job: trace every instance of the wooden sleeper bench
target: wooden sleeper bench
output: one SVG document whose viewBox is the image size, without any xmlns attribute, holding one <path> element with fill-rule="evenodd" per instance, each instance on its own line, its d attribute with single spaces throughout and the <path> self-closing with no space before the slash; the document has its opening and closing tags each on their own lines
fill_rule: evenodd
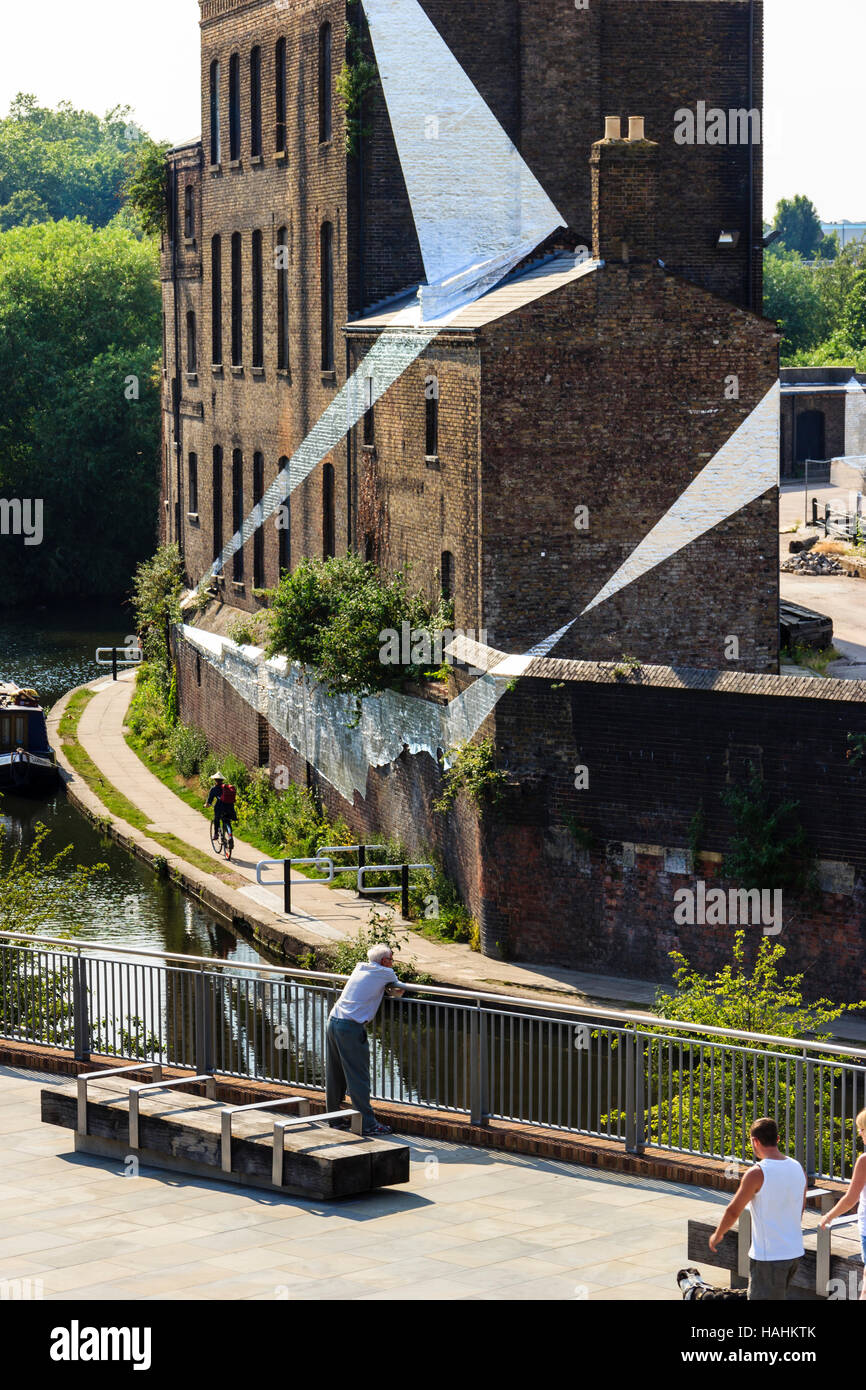
<svg viewBox="0 0 866 1390">
<path fill-rule="evenodd" d="M 225 1106 L 217 1100 L 218 1080 L 211 1075 L 164 1082 L 160 1065 L 141 1064 L 78 1076 L 74 1085 L 47 1088 L 41 1092 L 42 1121 L 75 1130 L 75 1150 L 124 1159 L 134 1154 L 141 1163 L 207 1178 L 325 1200 L 355 1195 L 410 1181 L 410 1149 L 405 1143 L 362 1137 L 360 1113 L 346 1109 L 335 1114 L 310 1116 L 308 1100 L 300 1097 L 287 1097 L 250 1106 Z M 282 1109 L 294 1112 L 291 1118 L 264 1118 L 260 1112 Z M 150 1084 L 137 1086 L 131 1077 L 146 1070 L 153 1075 Z M 339 1118 L 352 1126 L 351 1130 L 323 1128 Z M 179 1088 L 203 1085 L 206 1095 L 193 1095 Z"/>
</svg>

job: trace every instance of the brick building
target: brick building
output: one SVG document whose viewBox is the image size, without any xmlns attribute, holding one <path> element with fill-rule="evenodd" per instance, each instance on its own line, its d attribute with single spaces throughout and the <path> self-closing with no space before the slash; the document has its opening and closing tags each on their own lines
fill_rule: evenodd
<svg viewBox="0 0 866 1390">
<path fill-rule="evenodd" d="M 262 526 L 226 567 L 221 580 L 223 601 L 245 610 L 300 557 L 360 549 L 394 564 L 410 558 L 420 583 L 453 591 L 461 625 L 490 630 L 507 649 L 544 635 L 549 614 L 569 620 L 683 488 L 684 483 L 758 401 L 775 373 L 773 335 L 747 311 L 761 303 L 761 149 L 753 144 L 680 146 L 675 139 L 676 112 L 705 99 L 723 109 L 756 109 L 761 105 L 762 6 L 759 0 L 599 0 L 584 11 L 552 0 L 424 0 L 423 8 L 569 225 L 562 247 L 607 239 L 603 281 L 575 280 L 476 326 L 443 334 L 377 406 L 375 446 L 357 429 L 337 444 L 273 523 Z M 351 153 L 339 76 L 359 51 L 349 32 L 362 7 L 335 0 L 201 0 L 202 138 L 169 154 L 170 218 L 162 256 L 165 317 L 164 430 L 164 535 L 179 542 L 191 581 L 199 580 L 336 396 L 376 320 L 369 308 L 422 282 L 423 263 L 386 104 L 378 84 L 368 93 Z M 612 627 L 636 655 L 714 664 L 722 635 L 742 633 L 741 665 L 770 670 L 775 659 L 770 505 L 766 501 L 670 563 L 668 616 L 658 625 L 609 604 L 568 650 L 609 656 Z M 623 261 L 621 227 L 594 228 L 591 153 L 608 111 L 641 111 L 658 150 L 652 215 Z M 671 617 L 711 556 L 713 577 L 688 642 L 674 641 L 683 625 Z M 426 451 L 431 424 L 424 382 L 438 377 L 440 446 Z M 580 541 L 571 523 L 579 503 L 594 513 L 590 534 Z M 721 383 L 730 372 L 742 378 L 740 401 L 724 403 Z"/>
</svg>

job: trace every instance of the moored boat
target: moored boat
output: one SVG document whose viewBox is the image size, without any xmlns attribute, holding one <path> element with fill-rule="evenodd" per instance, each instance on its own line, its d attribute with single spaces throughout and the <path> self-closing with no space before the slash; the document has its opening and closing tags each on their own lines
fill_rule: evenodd
<svg viewBox="0 0 866 1390">
<path fill-rule="evenodd" d="M 55 755 L 48 742 L 45 713 L 34 690 L 20 688 L 13 684 L 0 684 L 0 791 L 8 791 L 17 795 L 37 795 L 52 791 L 58 783 L 59 775 Z"/>
</svg>

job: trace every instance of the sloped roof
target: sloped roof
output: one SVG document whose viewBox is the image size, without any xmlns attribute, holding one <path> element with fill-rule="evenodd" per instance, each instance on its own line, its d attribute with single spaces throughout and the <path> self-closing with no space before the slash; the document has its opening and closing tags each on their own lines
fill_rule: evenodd
<svg viewBox="0 0 866 1390">
<path fill-rule="evenodd" d="M 416 289 L 347 324 L 346 332 L 379 332 L 391 329 L 402 331 L 435 327 L 472 331 L 504 317 L 529 304 L 599 269 L 604 263 L 570 252 L 561 252 L 507 279 L 472 303 L 464 306 L 440 319 L 432 319 L 422 323 L 420 303 Z"/>
</svg>

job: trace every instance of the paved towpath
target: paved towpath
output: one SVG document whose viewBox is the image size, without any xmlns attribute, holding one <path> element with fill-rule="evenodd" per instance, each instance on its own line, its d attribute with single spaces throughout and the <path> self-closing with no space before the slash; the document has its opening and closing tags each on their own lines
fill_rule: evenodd
<svg viewBox="0 0 866 1390">
<path fill-rule="evenodd" d="M 119 1161 L 74 1152 L 72 1132 L 40 1123 L 39 1091 L 64 1079 L 2 1067 L 0 1071 L 0 1292 L 28 1279 L 30 1295 L 48 1300 L 439 1300 L 678 1301 L 675 1272 L 687 1263 L 687 1220 L 716 1218 L 727 1199 L 721 1194 L 652 1179 L 607 1174 L 567 1164 L 425 1140 L 412 1142 L 410 1183 L 359 1198 L 326 1203 L 239 1188 L 149 1168 L 127 1177 Z M 704 1268 L 711 1282 L 726 1282 L 726 1276 Z"/>
</svg>

